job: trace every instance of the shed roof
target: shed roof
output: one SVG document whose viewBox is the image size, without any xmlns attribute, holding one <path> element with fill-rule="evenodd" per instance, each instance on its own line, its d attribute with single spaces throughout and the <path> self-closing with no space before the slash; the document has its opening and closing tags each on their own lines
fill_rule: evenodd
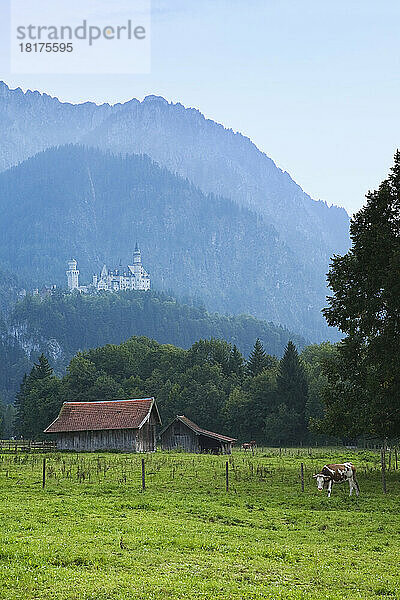
<svg viewBox="0 0 400 600">
<path fill-rule="evenodd" d="M 160 434 L 160 436 L 175 422 L 178 420 L 194 431 L 198 435 L 202 435 L 221 441 L 231 443 L 236 441 L 236 438 L 233 438 L 213 432 L 204 429 L 200 427 L 192 421 L 183 415 L 178 415 L 173 422 L 168 425 Z"/>
<path fill-rule="evenodd" d="M 150 416 L 153 406 L 160 424 L 161 421 L 154 398 L 145 398 L 143 399 L 113 400 L 109 401 L 75 402 L 65 402 L 62 406 L 58 417 L 45 429 L 44 433 L 50 433 L 80 431 L 107 430 L 141 428 Z"/>
</svg>

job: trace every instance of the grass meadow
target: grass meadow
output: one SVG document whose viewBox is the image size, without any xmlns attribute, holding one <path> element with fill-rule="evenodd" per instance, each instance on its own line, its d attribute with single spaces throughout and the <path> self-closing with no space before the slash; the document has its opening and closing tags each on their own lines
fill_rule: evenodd
<svg viewBox="0 0 400 600">
<path fill-rule="evenodd" d="M 400 472 L 392 469 L 387 472 L 387 495 L 382 494 L 379 454 L 369 451 L 313 450 L 258 449 L 254 455 L 237 450 L 231 457 L 159 452 L 145 456 L 146 490 L 141 489 L 141 455 L 50 453 L 46 455 L 46 487 L 42 489 L 42 455 L 33 453 L 0 453 L 0 598 L 10 600 L 88 600 L 213 599 L 217 600 L 296 599 L 351 599 L 400 598 Z M 351 459 L 357 467 L 361 496 L 349 498 L 348 484 L 334 486 L 331 498 L 317 491 L 312 475 L 327 462 L 339 462 Z M 305 468 L 305 492 L 300 492 L 300 462 Z M 229 462 L 229 492 L 225 488 L 225 460 Z"/>
</svg>

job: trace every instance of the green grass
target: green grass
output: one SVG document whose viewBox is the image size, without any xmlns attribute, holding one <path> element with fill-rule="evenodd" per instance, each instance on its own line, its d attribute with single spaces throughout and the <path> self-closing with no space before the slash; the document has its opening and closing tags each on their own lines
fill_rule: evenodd
<svg viewBox="0 0 400 600">
<path fill-rule="evenodd" d="M 341 452 L 329 449 L 313 449 L 312 456 L 303 451 L 258 450 L 254 456 L 236 451 L 229 460 L 230 490 L 225 492 L 225 457 L 215 456 L 158 453 L 146 456 L 146 491 L 141 490 L 141 456 L 113 454 L 48 454 L 46 489 L 41 488 L 42 456 L 31 454 L 0 454 L 0 599 L 57 600 L 244 599 L 377 599 L 400 598 L 399 550 L 400 518 L 399 472 L 389 471 L 387 496 L 382 495 L 378 454 L 370 452 Z M 317 491 L 312 474 L 326 462 L 336 462 L 351 459 L 358 468 L 361 497 L 348 498 L 348 484 L 334 487 L 331 498 Z M 299 474 L 300 461 L 305 464 L 305 492 L 301 494 Z"/>
</svg>

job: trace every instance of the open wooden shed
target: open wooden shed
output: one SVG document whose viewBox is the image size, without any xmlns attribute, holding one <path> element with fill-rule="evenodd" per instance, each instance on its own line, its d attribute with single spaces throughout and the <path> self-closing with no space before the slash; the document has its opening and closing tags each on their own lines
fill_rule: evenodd
<svg viewBox="0 0 400 600">
<path fill-rule="evenodd" d="M 183 415 L 176 417 L 165 429 L 160 432 L 159 437 L 161 444 L 162 450 L 174 450 L 181 449 L 188 452 L 199 453 L 206 452 L 227 454 L 231 454 L 232 445 L 237 439 L 206 430 L 200 427 L 192 421 Z"/>
<path fill-rule="evenodd" d="M 151 452 L 156 450 L 156 427 L 162 423 L 154 397 L 141 399 L 83 402 L 65 402 L 62 406 L 59 415 L 47 428 L 44 433 L 52 435 L 56 442 L 57 448 L 61 450 L 85 451 L 116 450 L 127 452 Z"/>
</svg>

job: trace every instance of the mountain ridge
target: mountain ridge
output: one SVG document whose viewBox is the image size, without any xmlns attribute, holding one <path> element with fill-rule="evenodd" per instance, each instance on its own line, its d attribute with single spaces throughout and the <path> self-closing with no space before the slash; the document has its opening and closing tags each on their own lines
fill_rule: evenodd
<svg viewBox="0 0 400 600">
<path fill-rule="evenodd" d="M 57 98 L 35 91 L 11 90 L 4 82 L 0 87 L 0 133 L 3 142 L 0 151 L 0 167 L 3 183 L 12 164 L 25 170 L 24 162 L 52 148 L 68 145 L 83 145 L 121 158 L 145 154 L 161 168 L 186 180 L 188 185 L 184 193 L 181 183 L 169 181 L 172 187 L 176 184 L 183 195 L 174 206 L 173 197 L 169 199 L 169 216 L 164 218 L 164 230 L 157 229 L 160 241 L 165 239 L 170 228 L 178 228 L 181 221 L 178 209 L 185 211 L 190 203 L 192 233 L 196 238 L 197 218 L 209 235 L 211 227 L 196 211 L 195 202 L 199 203 L 219 220 L 208 197 L 224 199 L 224 216 L 218 223 L 220 239 L 227 245 L 236 244 L 235 254 L 242 243 L 240 225 L 227 220 L 227 201 L 258 216 L 242 215 L 233 207 L 237 219 L 245 218 L 244 231 L 250 226 L 254 235 L 258 230 L 259 242 L 252 238 L 251 284 L 260 297 L 269 288 L 263 304 L 270 304 L 264 312 L 261 299 L 250 299 L 244 283 L 231 292 L 236 298 L 226 309 L 232 312 L 254 312 L 256 317 L 271 319 L 311 337 L 316 335 L 315 323 L 319 320 L 318 337 L 328 330 L 317 315 L 324 305 L 327 291 L 325 279 L 331 255 L 346 252 L 349 245 L 349 217 L 344 209 L 314 200 L 292 179 L 288 172 L 281 169 L 247 137 L 206 117 L 197 108 L 186 108 L 180 103 L 169 102 L 160 96 L 150 95 L 141 101 L 135 99 L 113 105 L 88 102 L 77 104 L 59 102 Z M 82 214 L 83 202 L 87 203 L 85 218 L 89 226 L 87 236 L 99 237 L 89 219 L 89 210 L 95 211 L 96 200 L 93 185 L 88 189 L 86 176 L 81 176 L 82 190 L 75 190 L 75 200 Z M 201 298 L 205 301 L 211 301 L 210 310 L 221 310 L 226 292 L 214 281 L 203 278 Z M 201 254 L 192 257 L 181 255 L 189 276 L 193 276 L 203 259 Z M 208 263 L 223 274 L 226 269 L 233 271 L 225 256 L 221 263 L 215 251 Z M 53 190 L 54 200 L 59 193 L 66 207 L 69 201 L 63 191 L 70 176 L 60 164 L 66 178 L 63 183 L 58 177 L 57 189 Z M 153 207 L 147 205 L 141 195 L 142 209 L 151 211 L 158 202 L 154 185 L 151 194 Z M 290 286 L 292 307 L 283 299 L 281 286 Z M 114 198 L 112 183 L 102 181 L 102 186 Z M 125 193 L 130 203 L 134 201 L 132 189 L 139 193 L 131 179 L 132 190 Z M 110 248 L 101 247 L 97 255 L 114 255 Z M 145 237 L 150 235 L 152 223 L 144 221 Z M 117 209 L 109 218 L 122 218 L 117 198 Z M 238 239 L 229 240 L 228 221 Z M 314 313 L 314 325 L 310 326 L 309 311 Z M 4 266 L 12 270 L 11 256 Z M 54 213 L 55 205 L 48 203 L 48 210 Z M 191 295 L 191 290 L 181 290 L 176 292 Z M 237 255 L 237 268 L 244 271 Z M 7 192 L 12 198 L 15 190 L 8 188 Z M 131 223 L 131 235 L 138 234 Z M 212 305 L 214 293 L 220 298 Z M 125 202 L 125 207 L 129 212 L 133 207 Z M 53 181 L 48 177 L 48 186 L 53 187 Z M 284 309 L 278 309 L 279 302 L 283 302 Z M 298 286 L 298 299 L 293 291 Z M 227 253 L 221 245 L 218 251 Z M 276 311 L 270 314 L 271 307 L 276 307 Z M 160 180 L 153 169 L 155 179 Z M 271 284 L 265 282 L 270 276 Z"/>
<path fill-rule="evenodd" d="M 37 110 L 45 104 L 57 109 L 50 120 L 46 119 L 46 131 L 41 127 L 42 142 L 28 148 L 18 156 L 14 152 L 8 161 L 4 156 L 4 150 L 0 154 L 0 169 L 5 169 L 46 148 L 67 143 L 82 143 L 120 153 L 146 154 L 161 165 L 191 180 L 203 191 L 229 197 L 260 212 L 276 223 L 278 232 L 286 234 L 287 226 L 294 239 L 300 235 L 300 244 L 305 241 L 310 252 L 317 238 L 322 245 L 327 245 L 325 255 L 347 251 L 349 242 L 348 234 L 349 218 L 344 208 L 311 198 L 292 178 L 288 172 L 279 168 L 273 160 L 246 136 L 206 117 L 196 108 L 186 108 L 183 104 L 170 102 L 160 96 L 148 95 L 141 101 L 134 98 L 124 103 L 98 105 L 92 102 L 76 104 L 60 101 L 55 97 L 36 91 L 11 90 L 3 81 L 0 88 L 0 112 L 4 107 L 4 99 L 11 103 L 17 98 L 21 106 L 33 99 Z M 288 211 L 293 211 L 296 218 L 296 227 L 290 227 L 292 221 L 281 217 Z M 7 145 L 7 136 L 0 118 L 0 132 L 3 138 L 3 147 Z M 201 140 L 200 136 L 207 136 L 205 148 L 196 150 Z M 331 229 L 326 221 L 332 215 L 336 226 Z M 332 240 L 330 229 L 337 235 L 341 231 L 337 241 Z M 52 131 L 50 126 L 57 122 L 57 132 Z M 66 123 L 61 117 L 63 112 L 67 113 Z M 211 140 L 214 144 L 209 159 Z M 194 133 L 196 143 L 190 144 Z M 256 173 L 252 173 L 252 167 L 257 165 Z M 23 141 L 16 146 L 24 148 Z M 30 127 L 34 115 L 30 114 Z M 306 236 L 307 228 L 312 232 Z M 27 115 L 22 114 L 25 123 Z M 302 212 L 308 213 L 302 218 Z"/>
<path fill-rule="evenodd" d="M 129 109 L 133 106 L 154 102 L 158 102 L 163 105 L 173 107 L 196 115 L 202 120 L 220 128 L 225 132 L 232 134 L 241 138 L 263 155 L 283 176 L 287 176 L 292 183 L 312 201 L 323 205 L 328 208 L 336 208 L 346 213 L 346 209 L 336 204 L 327 205 L 328 203 L 320 199 L 316 200 L 306 193 L 298 183 L 293 179 L 288 171 L 280 168 L 272 158 L 267 155 L 265 151 L 259 149 L 250 137 L 231 127 L 228 127 L 204 115 L 198 108 L 192 107 L 187 107 L 180 102 L 175 102 L 169 101 L 162 96 L 154 94 L 148 94 L 141 100 L 134 97 L 124 102 L 117 102 L 113 104 L 108 102 L 98 103 L 92 101 L 88 101 L 76 103 L 68 101 L 63 101 L 56 97 L 38 90 L 34 90 L 28 89 L 24 92 L 21 87 L 11 88 L 2 80 L 0 80 L 0 99 L 6 95 L 12 97 L 14 93 L 20 96 L 29 97 L 42 98 L 50 101 L 57 105 L 61 105 L 73 108 L 86 107 L 90 107 L 95 109 L 117 109 Z"/>
</svg>

